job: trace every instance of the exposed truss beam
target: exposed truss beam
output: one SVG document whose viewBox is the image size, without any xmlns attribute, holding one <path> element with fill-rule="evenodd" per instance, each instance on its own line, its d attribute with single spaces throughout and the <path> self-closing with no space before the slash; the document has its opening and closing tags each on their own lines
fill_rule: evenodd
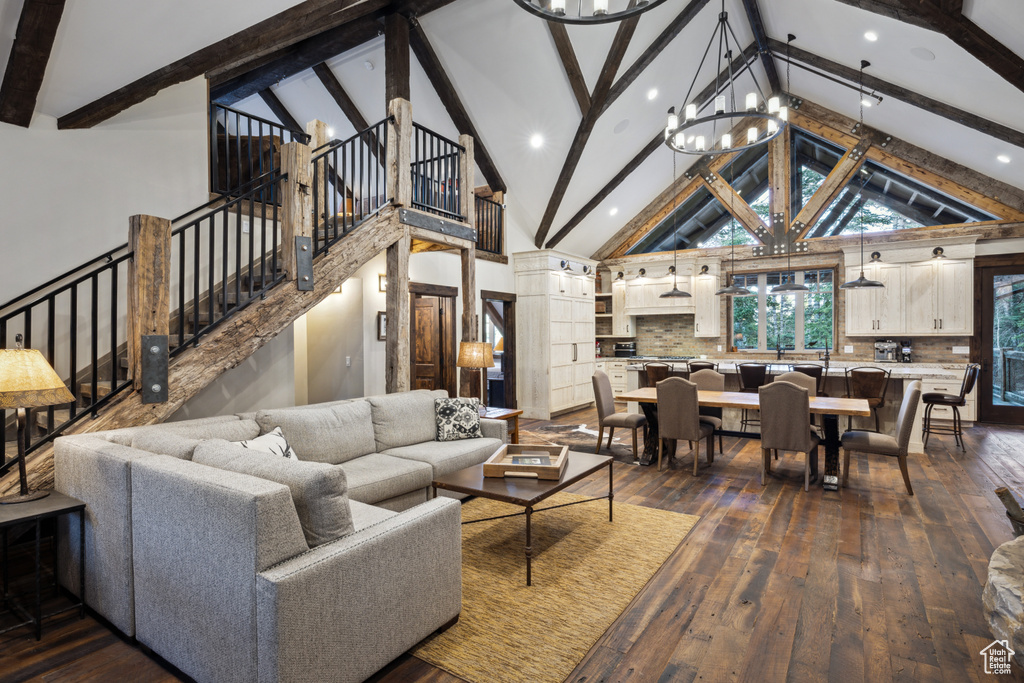
<svg viewBox="0 0 1024 683">
<path fill-rule="evenodd" d="M 411 22 L 410 42 L 412 49 L 460 134 L 466 134 L 474 137 L 474 159 L 492 191 L 506 192 L 507 188 L 466 109 L 418 21 L 412 17 Z"/>
<path fill-rule="evenodd" d="M 59 128 L 88 128 L 150 97 L 166 87 L 197 77 L 215 69 L 232 68 L 252 61 L 287 46 L 385 8 L 391 0 L 306 0 L 301 3 L 146 75 L 57 119 Z"/>
<path fill-rule="evenodd" d="M 586 116 L 590 108 L 590 95 L 580 66 L 567 31 L 564 25 L 560 23 L 549 21 L 548 26 L 561 60 L 564 70 L 574 94 L 577 100 L 581 115 Z"/>
<path fill-rule="evenodd" d="M 0 91 L 0 121 L 28 128 L 31 121 L 55 37 L 63 12 L 65 0 L 25 0 L 20 17 Z"/>
<path fill-rule="evenodd" d="M 410 47 L 410 38 L 411 28 L 409 18 L 400 14 L 390 14 L 385 19 L 385 95 L 384 106 L 397 99 L 411 101 L 410 72 L 411 68 Z"/>
<path fill-rule="evenodd" d="M 593 211 L 598 205 L 659 148 L 664 144 L 664 133 L 659 130 L 652 140 L 632 159 L 553 236 L 546 245 L 550 249 L 561 241 Z M 702 103 L 709 101 L 717 94 L 716 84 L 724 82 L 723 77 L 728 75 L 729 68 L 736 76 L 748 68 L 752 58 L 758 52 L 756 43 L 751 43 L 739 56 L 735 58 L 730 66 L 719 75 L 717 80 L 712 80 L 693 100 Z"/>
<path fill-rule="evenodd" d="M 768 39 L 760 12 L 757 0 L 742 0 L 745 12 L 759 50 L 761 61 L 766 73 L 771 93 L 780 93 L 782 89 L 779 77 L 769 45 Z"/>
<path fill-rule="evenodd" d="M 867 136 L 853 148 L 846 152 L 836 165 L 828 174 L 794 219 L 790 231 L 793 240 L 803 239 L 815 225 L 832 203 L 846 187 L 858 174 L 865 160 L 865 155 L 872 142 L 871 137 Z"/>
<path fill-rule="evenodd" d="M 591 97 L 591 107 L 581 121 L 555 184 L 542 220 L 535 237 L 535 244 L 539 249 L 543 244 L 570 181 L 573 175 L 595 125 L 607 100 L 614 76 L 620 65 L 638 22 L 638 16 L 622 20 L 618 28 Z"/>
<path fill-rule="evenodd" d="M 837 0 L 837 1 L 866 11 L 898 20 L 913 25 L 930 30 L 935 30 L 929 23 L 912 10 L 905 7 L 897 0 Z"/>
<path fill-rule="evenodd" d="M 704 164 L 698 164 L 697 171 L 708 190 L 751 236 L 760 244 L 771 246 L 774 242 L 773 236 L 754 210 L 738 192 L 717 173 L 712 171 Z"/>
<path fill-rule="evenodd" d="M 268 88 L 258 93 L 261 98 L 285 127 L 294 131 L 303 131 L 304 127 L 295 119 L 276 95 Z"/>
<path fill-rule="evenodd" d="M 340 82 L 326 63 L 321 63 L 314 66 L 313 70 L 325 88 L 332 97 L 357 132 L 368 128 L 369 124 Z"/>
<path fill-rule="evenodd" d="M 870 89 L 899 100 L 982 133 L 1024 148 L 1024 132 L 1003 125 L 937 100 L 931 98 L 865 73 L 863 82 L 866 89 Z M 858 81 L 860 71 L 790 45 L 790 55 L 795 60 L 817 68 L 854 83 Z M 770 40 L 771 48 L 784 60 L 786 44 L 776 40 Z"/>
</svg>

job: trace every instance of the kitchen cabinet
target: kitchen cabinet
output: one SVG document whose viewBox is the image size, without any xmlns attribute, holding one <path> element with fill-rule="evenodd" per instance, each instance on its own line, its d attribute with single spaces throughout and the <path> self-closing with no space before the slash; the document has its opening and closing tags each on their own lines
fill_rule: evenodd
<svg viewBox="0 0 1024 683">
<path fill-rule="evenodd" d="M 846 305 L 846 335 L 851 336 L 884 335 L 903 334 L 905 330 L 904 309 L 905 296 L 904 289 L 904 263 L 869 263 L 864 265 L 864 274 L 867 279 L 879 281 L 884 284 L 884 288 L 845 289 Z M 847 266 L 847 277 L 852 280 L 860 271 L 859 265 L 856 269 Z"/>
<path fill-rule="evenodd" d="M 635 322 L 634 317 L 626 314 L 626 297 L 627 289 L 626 282 L 621 279 L 612 283 L 612 336 L 628 337 L 635 336 Z"/>
<path fill-rule="evenodd" d="M 663 275 L 655 277 L 648 274 L 643 277 L 632 275 L 625 281 L 625 304 L 624 311 L 627 315 L 694 314 L 694 302 L 692 297 L 684 298 L 662 298 L 661 294 L 673 289 L 673 275 Z M 692 292 L 692 263 L 678 263 L 678 287 L 682 290 Z M 648 273 L 655 271 L 663 273 L 667 270 L 667 266 L 653 265 L 647 269 Z"/>
<path fill-rule="evenodd" d="M 593 402 L 592 378 L 595 367 L 595 306 L 593 277 L 582 273 L 582 265 L 596 267 L 596 262 L 546 250 L 514 254 L 517 300 L 517 342 L 519 351 L 517 384 L 519 406 L 527 419 L 549 419 L 553 414 L 581 407 Z M 560 265 L 561 260 L 569 260 L 574 272 L 562 271 Z"/>
<path fill-rule="evenodd" d="M 923 262 L 907 264 L 907 300 L 913 304 L 907 308 L 906 333 L 917 336 L 958 335 L 970 335 L 973 322 L 973 262 L 961 260 L 935 259 Z"/>
<path fill-rule="evenodd" d="M 694 276 L 692 293 L 694 298 L 695 315 L 694 326 L 694 337 L 719 337 L 721 333 L 721 298 L 714 293 L 718 290 L 718 279 L 717 275 L 709 273 Z"/>
</svg>

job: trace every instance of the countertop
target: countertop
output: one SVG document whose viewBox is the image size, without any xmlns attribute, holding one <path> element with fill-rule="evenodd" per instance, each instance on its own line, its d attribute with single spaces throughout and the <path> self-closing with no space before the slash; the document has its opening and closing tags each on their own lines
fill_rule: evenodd
<svg viewBox="0 0 1024 683">
<path fill-rule="evenodd" d="M 843 361 L 831 360 L 826 374 L 831 377 L 843 377 L 845 369 L 851 367 L 876 367 L 890 370 L 891 379 L 937 379 L 944 380 L 961 378 L 965 370 L 966 360 L 962 363 L 878 363 L 871 361 L 863 361 L 849 360 Z M 728 359 L 716 358 L 699 359 L 718 363 L 720 372 L 727 374 L 736 374 L 736 365 L 747 362 L 763 363 L 772 366 L 785 366 L 785 370 L 768 369 L 770 374 L 778 374 L 785 371 L 794 363 L 807 363 L 824 364 L 820 361 L 796 360 L 766 360 L 762 358 L 739 358 L 733 357 Z M 686 362 L 668 360 L 660 361 L 654 356 L 643 362 L 665 362 L 677 370 L 686 368 Z M 627 370 L 637 371 L 643 368 L 643 364 L 635 362 L 627 366 Z"/>
</svg>

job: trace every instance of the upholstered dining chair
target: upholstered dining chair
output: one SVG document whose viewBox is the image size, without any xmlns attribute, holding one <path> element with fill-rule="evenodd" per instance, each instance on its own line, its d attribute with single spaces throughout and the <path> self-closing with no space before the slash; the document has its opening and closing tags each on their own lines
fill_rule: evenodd
<svg viewBox="0 0 1024 683">
<path fill-rule="evenodd" d="M 698 391 L 716 391 L 721 392 L 725 390 L 725 376 L 717 371 L 709 369 L 702 369 L 691 374 L 688 380 L 697 385 Z M 709 407 L 701 406 L 699 410 L 699 420 L 711 424 L 718 436 L 719 446 L 719 453 L 724 452 L 722 441 L 723 410 L 719 407 Z"/>
<path fill-rule="evenodd" d="M 766 475 L 771 471 L 771 451 L 797 451 L 805 454 L 804 480 L 805 491 L 809 490 L 812 469 L 817 472 L 819 436 L 810 430 L 809 393 L 807 389 L 787 381 L 777 381 L 760 387 L 758 391 L 761 416 L 761 437 L 762 461 L 761 484 L 765 484 Z"/>
<path fill-rule="evenodd" d="M 792 364 L 792 371 L 803 373 L 812 377 L 816 380 L 816 396 L 827 396 L 828 394 L 824 391 L 826 378 L 825 369 L 822 365 L 808 363 Z"/>
<path fill-rule="evenodd" d="M 710 361 L 702 360 L 691 360 L 687 362 L 688 372 L 692 374 L 701 370 L 708 369 L 718 372 L 718 364 Z"/>
<path fill-rule="evenodd" d="M 736 367 L 739 383 L 739 391 L 743 393 L 757 393 L 760 387 L 767 383 L 768 366 L 761 363 L 738 363 Z M 760 425 L 759 419 L 751 418 L 748 416 L 749 411 L 745 409 L 742 411 L 741 424 L 741 429 L 745 430 L 750 425 Z"/>
<path fill-rule="evenodd" d="M 813 376 L 797 371 L 790 371 L 774 377 L 772 381 L 787 381 L 808 390 L 809 397 L 817 396 L 817 382 Z M 815 418 L 811 414 L 810 422 L 813 428 L 815 425 Z"/>
<path fill-rule="evenodd" d="M 668 364 L 660 362 L 650 362 L 645 364 L 644 368 L 647 376 L 647 386 L 656 386 L 658 382 L 668 378 L 671 368 Z"/>
<path fill-rule="evenodd" d="M 714 461 L 713 444 L 713 425 L 700 421 L 698 410 L 698 391 L 696 383 L 678 377 L 672 377 L 656 384 L 658 406 L 659 442 L 658 468 L 661 469 L 665 439 L 677 439 L 676 444 L 669 456 L 669 460 L 675 457 L 675 451 L 678 446 L 678 439 L 697 443 L 694 453 L 693 475 L 697 474 L 702 439 L 707 439 L 707 459 L 709 464 Z"/>
<path fill-rule="evenodd" d="M 967 365 L 959 394 L 948 394 L 940 392 L 933 392 L 925 393 L 922 397 L 922 402 L 926 405 L 922 431 L 925 447 L 927 446 L 928 436 L 933 433 L 952 434 L 958 447 L 966 452 L 962 437 L 962 429 L 959 408 L 966 406 L 966 397 L 973 390 L 981 369 L 980 364 Z M 936 426 L 931 423 L 932 410 L 937 406 L 951 408 L 953 416 L 952 426 Z"/>
<path fill-rule="evenodd" d="M 638 449 L 637 429 L 645 428 L 645 440 L 647 421 L 645 415 L 624 413 L 616 413 L 613 394 L 608 376 L 602 371 L 596 371 L 592 378 L 599 423 L 599 430 L 595 454 L 600 451 L 605 427 L 608 427 L 608 448 L 610 448 L 615 427 L 631 429 L 634 463 L 639 461 Z"/>
<path fill-rule="evenodd" d="M 843 451 L 843 487 L 847 486 L 850 464 L 850 451 L 880 454 L 897 458 L 902 476 L 909 495 L 914 495 L 907 468 L 907 455 L 909 442 L 921 394 L 921 381 L 915 380 L 907 386 L 897 418 L 895 436 L 868 431 L 847 431 L 842 435 L 841 444 Z"/>
<path fill-rule="evenodd" d="M 879 420 L 878 409 L 884 405 L 887 387 L 891 371 L 873 367 L 846 368 L 846 394 L 843 398 L 861 398 L 867 400 L 875 422 L 875 431 L 879 432 Z M 848 419 L 847 431 L 852 428 L 852 415 Z"/>
</svg>

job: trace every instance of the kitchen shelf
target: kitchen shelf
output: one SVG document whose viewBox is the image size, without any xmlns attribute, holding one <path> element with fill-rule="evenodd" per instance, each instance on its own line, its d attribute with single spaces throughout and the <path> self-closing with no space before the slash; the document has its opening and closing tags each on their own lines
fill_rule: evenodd
<svg viewBox="0 0 1024 683">
<path fill-rule="evenodd" d="M 608 298 L 612 297 L 612 293 L 610 292 L 598 292 L 596 293 L 595 294 L 595 298 Z"/>
<path fill-rule="evenodd" d="M 610 318 L 614 315 L 611 313 L 596 313 L 595 316 L 597 318 Z"/>
<path fill-rule="evenodd" d="M 594 336 L 599 339 L 634 339 L 636 335 L 606 335 L 598 334 Z"/>
</svg>

